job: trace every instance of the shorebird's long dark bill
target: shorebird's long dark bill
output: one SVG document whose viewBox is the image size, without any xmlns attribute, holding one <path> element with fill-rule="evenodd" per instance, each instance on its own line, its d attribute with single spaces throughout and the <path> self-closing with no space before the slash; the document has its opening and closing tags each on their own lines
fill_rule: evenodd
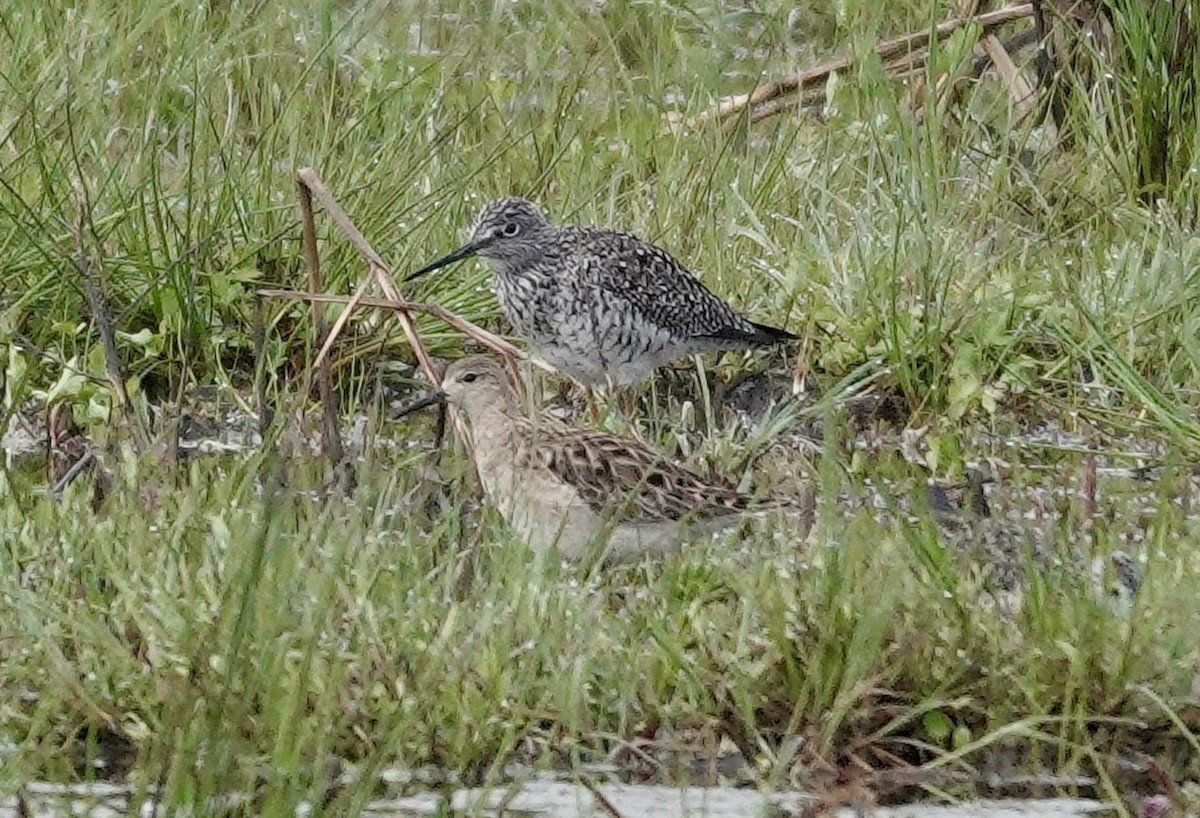
<svg viewBox="0 0 1200 818">
<path fill-rule="evenodd" d="M 395 418 L 400 418 L 429 407 L 443 405 L 445 401 L 445 395 L 442 391 L 437 391 L 403 408 L 396 414 Z"/>
<path fill-rule="evenodd" d="M 408 275 L 404 281 L 411 281 L 428 273 L 475 255 L 484 243 L 479 241 L 466 244 L 443 257 Z"/>
</svg>

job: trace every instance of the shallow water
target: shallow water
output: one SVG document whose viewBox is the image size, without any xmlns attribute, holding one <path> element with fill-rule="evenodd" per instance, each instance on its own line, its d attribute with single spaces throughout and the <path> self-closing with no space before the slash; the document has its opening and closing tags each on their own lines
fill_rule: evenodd
<svg viewBox="0 0 1200 818">
<path fill-rule="evenodd" d="M 398 816 L 403 818 L 444 815 L 498 816 L 519 815 L 531 818 L 581 818 L 604 815 L 608 816 L 670 818 L 744 818 L 748 816 L 799 815 L 819 802 L 814 796 L 794 791 L 767 794 L 743 789 L 600 784 L 593 788 L 571 783 L 534 781 L 501 789 L 462 789 L 447 796 L 430 793 L 370 802 L 361 814 L 367 816 Z M 26 786 L 21 796 L 12 796 L 0 801 L 0 818 L 56 818 L 67 815 L 94 818 L 129 815 L 131 791 L 125 787 L 104 784 L 62 785 L 35 783 Z M 874 808 L 870 813 L 881 818 L 1056 818 L 1113 813 L 1114 806 L 1091 799 L 1064 799 L 979 801 L 955 805 L 914 804 L 909 806 Z M 157 804 L 145 800 L 137 814 L 148 817 L 156 814 Z M 853 808 L 845 807 L 824 814 L 851 816 L 857 814 Z M 246 800 L 233 796 L 215 809 L 232 806 Z M 310 815 L 312 807 L 304 803 L 295 811 L 298 816 Z"/>
</svg>

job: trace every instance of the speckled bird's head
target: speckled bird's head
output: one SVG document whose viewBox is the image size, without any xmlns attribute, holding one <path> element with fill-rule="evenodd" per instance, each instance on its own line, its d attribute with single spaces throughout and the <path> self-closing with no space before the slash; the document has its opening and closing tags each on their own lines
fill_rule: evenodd
<svg viewBox="0 0 1200 818">
<path fill-rule="evenodd" d="M 526 262 L 544 251 L 548 234 L 553 228 L 539 206 L 525 199 L 514 196 L 490 201 L 477 216 L 470 240 L 456 250 L 409 275 L 406 280 L 412 280 L 427 273 L 466 258 L 477 255 L 492 263 L 493 269 L 499 272 Z"/>
<path fill-rule="evenodd" d="M 501 247 L 514 243 L 536 240 L 539 233 L 550 226 L 549 221 L 537 205 L 525 199 L 517 197 L 509 197 L 490 201 L 477 216 L 472 232 L 471 242 L 489 247 Z M 487 255 L 481 248 L 480 255 Z"/>
</svg>

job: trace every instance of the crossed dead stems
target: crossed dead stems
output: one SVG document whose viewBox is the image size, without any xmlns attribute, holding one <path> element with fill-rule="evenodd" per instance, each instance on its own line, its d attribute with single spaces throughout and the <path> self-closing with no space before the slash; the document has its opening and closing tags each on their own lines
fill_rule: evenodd
<svg viewBox="0 0 1200 818">
<path fill-rule="evenodd" d="M 517 384 L 515 360 L 530 358 L 525 352 L 499 336 L 440 306 L 409 301 L 401 294 L 390 269 L 342 209 L 328 188 L 311 168 L 302 168 L 295 173 L 302 219 L 303 248 L 309 290 L 262 289 L 257 291 L 261 297 L 306 301 L 312 304 L 314 334 L 319 350 L 311 365 L 310 374 L 315 371 L 322 402 L 329 406 L 326 396 L 332 393 L 332 370 L 329 358 L 330 350 L 355 310 L 364 307 L 383 308 L 395 314 L 422 371 L 435 388 L 440 387 L 440 376 L 413 321 L 413 314 L 420 313 L 434 316 L 501 356 Z M 321 205 L 339 230 L 352 244 L 369 266 L 368 273 L 361 279 L 352 297 L 323 293 L 313 204 L 314 199 Z M 326 326 L 324 307 L 325 303 L 342 303 L 347 305 L 330 326 Z M 327 433 L 325 442 L 335 460 L 340 459 L 340 444 Z M 460 436 L 465 431 L 460 417 L 452 411 L 451 417 Z M 384 298 L 368 297 L 372 284 L 382 291 Z M 531 359 L 534 364 L 552 373 L 553 368 L 536 358 Z"/>
</svg>

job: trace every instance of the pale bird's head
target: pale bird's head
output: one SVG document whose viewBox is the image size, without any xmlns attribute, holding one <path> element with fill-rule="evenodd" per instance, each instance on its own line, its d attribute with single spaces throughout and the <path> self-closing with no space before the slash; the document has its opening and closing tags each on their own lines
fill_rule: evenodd
<svg viewBox="0 0 1200 818">
<path fill-rule="evenodd" d="M 476 355 L 461 359 L 450 364 L 444 374 L 441 388 L 436 392 L 415 402 L 399 412 L 400 417 L 431 406 L 449 403 L 462 408 L 474 421 L 490 411 L 512 412 L 519 401 L 501 361 L 490 357 Z"/>
<path fill-rule="evenodd" d="M 470 356 L 451 363 L 444 374 L 441 391 L 446 401 L 462 408 L 471 416 L 475 416 L 479 410 L 490 407 L 503 408 L 512 404 L 516 398 L 506 371 L 498 359 L 482 356 Z"/>
</svg>

